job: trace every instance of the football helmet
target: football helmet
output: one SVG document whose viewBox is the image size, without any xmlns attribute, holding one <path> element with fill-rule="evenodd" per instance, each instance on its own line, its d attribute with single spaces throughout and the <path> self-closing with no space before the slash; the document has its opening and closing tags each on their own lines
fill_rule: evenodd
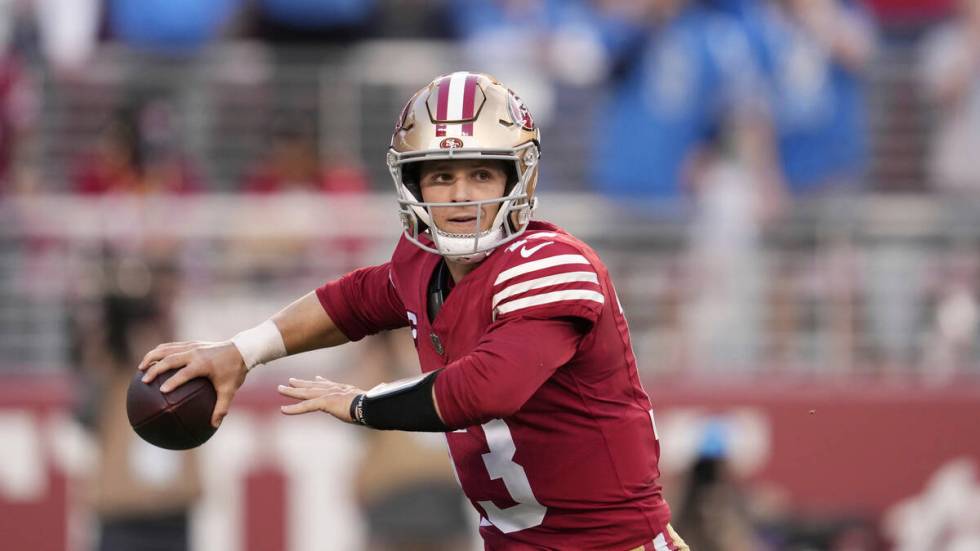
<svg viewBox="0 0 980 551">
<path fill-rule="evenodd" d="M 470 263 L 482 260 L 495 248 L 521 235 L 526 229 L 536 204 L 534 193 L 537 180 L 540 149 L 540 133 L 526 107 L 517 95 L 486 73 L 456 72 L 438 77 L 412 96 L 398 118 L 387 155 L 387 164 L 394 182 L 404 234 L 415 245 L 458 262 Z M 423 202 L 419 183 L 419 162 L 438 159 L 487 159 L 507 161 L 508 180 L 503 197 L 494 199 L 451 203 Z M 432 209 L 447 206 L 475 206 L 478 213 L 474 233 L 463 234 L 443 232 L 433 224 Z M 496 204 L 500 205 L 489 229 L 481 232 L 483 207 Z"/>
</svg>

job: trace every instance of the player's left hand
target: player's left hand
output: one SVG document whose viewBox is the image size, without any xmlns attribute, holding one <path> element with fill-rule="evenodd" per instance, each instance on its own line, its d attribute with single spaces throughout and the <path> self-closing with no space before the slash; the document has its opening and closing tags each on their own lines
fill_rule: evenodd
<svg viewBox="0 0 980 551">
<path fill-rule="evenodd" d="M 350 415 L 350 406 L 355 397 L 365 391 L 354 386 L 335 382 L 318 376 L 313 381 L 289 378 L 289 386 L 283 385 L 278 385 L 278 392 L 282 395 L 302 401 L 293 404 L 281 406 L 282 413 L 289 415 L 294 415 L 317 411 L 323 411 L 344 422 L 352 422 Z"/>
</svg>

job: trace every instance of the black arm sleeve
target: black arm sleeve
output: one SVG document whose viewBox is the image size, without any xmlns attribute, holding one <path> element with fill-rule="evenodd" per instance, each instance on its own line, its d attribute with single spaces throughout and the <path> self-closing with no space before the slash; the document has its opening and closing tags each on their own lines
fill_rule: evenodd
<svg viewBox="0 0 980 551">
<path fill-rule="evenodd" d="M 350 412 L 352 420 L 356 423 L 380 430 L 397 430 L 423 432 L 444 432 L 449 430 L 439 417 L 436 411 L 432 391 L 433 383 L 442 370 L 437 370 L 425 376 L 413 384 L 388 392 L 384 392 L 377 395 L 359 394 L 352 403 Z"/>
</svg>

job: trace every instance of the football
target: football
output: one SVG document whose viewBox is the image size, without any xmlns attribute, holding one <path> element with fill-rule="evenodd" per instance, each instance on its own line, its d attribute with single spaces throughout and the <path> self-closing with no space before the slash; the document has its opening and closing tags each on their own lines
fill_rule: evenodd
<svg viewBox="0 0 980 551">
<path fill-rule="evenodd" d="M 144 373 L 137 370 L 130 383 L 127 395 L 127 411 L 129 422 L 137 434 L 146 441 L 158 447 L 174 450 L 184 450 L 199 446 L 208 440 L 216 430 L 210 421 L 216 402 L 216 391 L 209 379 L 201 377 L 193 379 L 166 394 L 160 392 L 160 386 L 176 372 L 172 370 L 159 375 L 149 384 L 143 383 L 141 379 Z"/>
</svg>

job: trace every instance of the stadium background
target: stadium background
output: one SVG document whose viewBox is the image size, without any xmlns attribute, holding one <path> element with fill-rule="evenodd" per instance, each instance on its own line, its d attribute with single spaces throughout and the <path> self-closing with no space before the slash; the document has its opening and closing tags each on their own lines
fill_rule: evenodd
<svg viewBox="0 0 980 551">
<path fill-rule="evenodd" d="M 5 51 L 0 72 L 0 316 L 0 548 L 87 550 L 97 533 L 99 469 L 108 441 L 102 430 L 113 367 L 142 350 L 113 347 L 120 324 L 146 331 L 124 337 L 130 348 L 153 345 L 155 336 L 220 340 L 265 318 L 288 301 L 355 266 L 384 261 L 400 231 L 383 154 L 403 99 L 433 76 L 462 68 L 487 70 L 521 93 L 544 132 L 540 216 L 562 225 L 594 246 L 609 266 L 632 327 L 634 344 L 662 437 L 664 482 L 675 511 L 685 509 L 698 461 L 724 462 L 719 486 L 730 498 L 704 497 L 705 516 L 777 549 L 974 549 L 980 546 L 980 386 L 977 355 L 980 167 L 956 185 L 943 181 L 932 160 L 945 114 L 924 83 L 930 40 L 946 26 L 966 20 L 956 2 L 877 0 L 866 4 L 877 48 L 860 75 L 869 149 L 854 179 L 775 200 L 776 213 L 759 222 L 744 206 L 752 181 L 715 136 L 704 142 L 723 152 L 716 195 L 704 187 L 667 196 L 624 196 L 598 183 L 600 139 L 630 148 L 633 135 L 602 135 L 602 105 L 622 84 L 581 21 L 564 27 L 551 16 L 573 2 L 436 2 L 384 0 L 369 2 L 8 0 L 0 3 Z M 128 443 L 125 462 L 150 488 L 197 477 L 202 490 L 191 506 L 193 549 L 252 550 L 364 549 L 370 536 L 364 494 L 384 493 L 390 471 L 365 459 L 376 444 L 361 431 L 319 418 L 281 418 L 274 386 L 289 376 L 325 375 L 368 385 L 415 368 L 402 336 L 283 360 L 251 375 L 222 429 L 197 455 L 194 474 L 167 453 Z M 393 444 L 422 453 L 430 467 L 451 478 L 439 439 L 421 438 Z M 140 170 L 131 177 L 112 172 L 111 148 L 121 140 L 138 152 Z M 703 8 L 735 18 L 742 1 L 718 1 Z M 591 2 L 601 12 L 648 2 Z"/>
</svg>

